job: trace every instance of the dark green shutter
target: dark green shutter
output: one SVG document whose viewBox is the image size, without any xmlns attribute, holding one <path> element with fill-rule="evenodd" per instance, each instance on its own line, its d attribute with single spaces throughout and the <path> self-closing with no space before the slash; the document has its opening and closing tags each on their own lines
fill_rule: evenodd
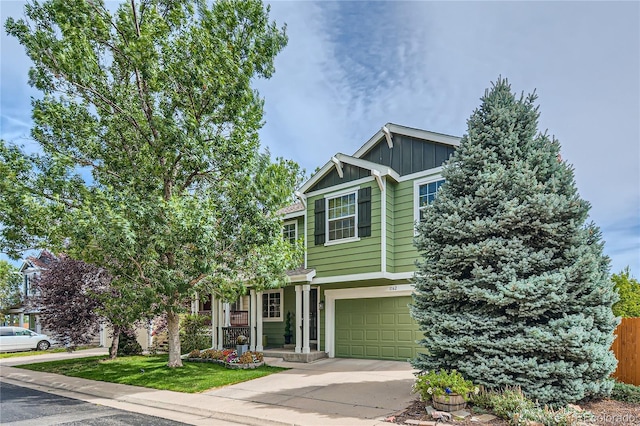
<svg viewBox="0 0 640 426">
<path fill-rule="evenodd" d="M 314 212 L 315 222 L 314 232 L 315 240 L 315 245 L 320 245 L 325 243 L 325 200 L 326 199 L 322 198 L 315 201 L 315 208 Z"/>
<path fill-rule="evenodd" d="M 371 235 L 371 188 L 369 187 L 359 189 L 358 194 L 358 237 L 367 237 Z"/>
</svg>

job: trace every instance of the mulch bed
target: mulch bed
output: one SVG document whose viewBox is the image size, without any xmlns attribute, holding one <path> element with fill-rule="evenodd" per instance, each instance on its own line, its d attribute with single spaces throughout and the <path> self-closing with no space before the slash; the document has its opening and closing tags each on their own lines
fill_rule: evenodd
<svg viewBox="0 0 640 426">
<path fill-rule="evenodd" d="M 594 421 L 586 423 L 605 426 L 640 426 L 640 404 L 627 403 L 608 399 L 601 399 L 603 400 L 591 401 L 579 405 L 581 408 L 592 413 L 595 417 Z M 431 417 L 427 415 L 424 402 L 416 400 L 401 413 L 391 417 L 387 420 L 398 424 L 403 424 L 410 419 L 417 420 L 434 421 Z M 478 426 L 480 423 L 471 421 L 471 415 L 463 421 L 455 421 L 448 424 L 461 425 L 474 425 Z M 494 426 L 503 425 L 509 425 L 507 420 L 497 418 L 490 422 L 485 424 Z M 473 406 L 468 410 L 473 414 Z"/>
</svg>

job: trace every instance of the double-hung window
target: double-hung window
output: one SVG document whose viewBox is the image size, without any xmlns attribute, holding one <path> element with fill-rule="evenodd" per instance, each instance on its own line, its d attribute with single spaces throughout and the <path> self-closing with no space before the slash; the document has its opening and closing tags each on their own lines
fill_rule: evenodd
<svg viewBox="0 0 640 426">
<path fill-rule="evenodd" d="M 445 181 L 444 179 L 439 179 L 423 182 L 416 182 L 415 187 L 415 221 L 423 221 L 424 211 L 428 205 L 432 203 L 436 196 L 439 189 Z"/>
<path fill-rule="evenodd" d="M 357 237 L 356 227 L 357 225 L 356 221 L 357 207 L 356 192 L 342 195 L 327 199 L 327 231 L 328 241 L 335 241 Z"/>
<path fill-rule="evenodd" d="M 283 294 L 282 289 L 277 290 L 265 291 L 262 295 L 262 315 L 264 321 L 282 321 L 282 298 Z"/>
<path fill-rule="evenodd" d="M 297 238 L 297 230 L 296 221 L 291 221 L 289 222 L 285 222 L 283 228 L 283 236 L 284 240 L 289 242 L 292 244 L 294 244 Z"/>
</svg>

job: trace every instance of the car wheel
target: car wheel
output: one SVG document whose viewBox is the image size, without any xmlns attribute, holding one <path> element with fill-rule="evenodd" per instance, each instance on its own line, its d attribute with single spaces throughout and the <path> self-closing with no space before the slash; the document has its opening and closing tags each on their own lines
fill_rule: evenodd
<svg viewBox="0 0 640 426">
<path fill-rule="evenodd" d="M 37 349 L 43 351 L 47 350 L 50 346 L 50 344 L 48 341 L 44 340 L 42 341 L 40 341 L 37 346 Z"/>
</svg>

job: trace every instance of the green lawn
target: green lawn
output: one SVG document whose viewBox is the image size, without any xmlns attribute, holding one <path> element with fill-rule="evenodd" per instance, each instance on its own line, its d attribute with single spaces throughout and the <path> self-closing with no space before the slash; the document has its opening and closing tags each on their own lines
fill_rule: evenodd
<svg viewBox="0 0 640 426">
<path fill-rule="evenodd" d="M 264 366 L 254 369 L 228 369 L 221 365 L 209 363 L 196 363 L 184 362 L 184 367 L 173 369 L 167 367 L 168 355 L 159 356 L 139 356 L 121 357 L 114 360 L 105 360 L 103 356 L 22 365 L 17 367 L 37 371 L 48 372 L 93 380 L 140 386 L 157 389 L 169 390 L 190 393 L 194 393 L 217 387 L 243 382 L 278 372 L 285 369 L 277 367 Z"/>
</svg>

